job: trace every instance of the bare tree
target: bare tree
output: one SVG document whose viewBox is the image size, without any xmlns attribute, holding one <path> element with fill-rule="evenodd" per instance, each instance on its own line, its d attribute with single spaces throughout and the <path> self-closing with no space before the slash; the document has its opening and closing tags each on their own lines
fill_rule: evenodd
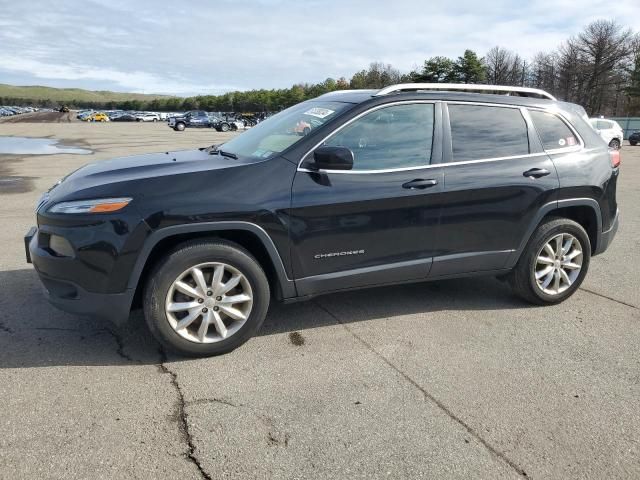
<svg viewBox="0 0 640 480">
<path fill-rule="evenodd" d="M 484 58 L 484 62 L 487 76 L 487 83 L 497 85 L 509 85 L 520 86 L 524 85 L 527 74 L 527 69 L 526 64 L 517 53 L 515 53 L 499 46 L 495 46 L 487 52 Z"/>
<path fill-rule="evenodd" d="M 617 91 L 621 90 L 625 75 L 625 71 L 631 61 L 632 45 L 633 36 L 631 30 L 623 28 L 620 24 L 610 20 L 597 20 L 588 25 L 582 33 L 566 42 L 565 49 L 567 64 L 571 69 L 571 78 L 574 84 L 573 97 L 585 106 L 591 114 L 600 113 L 605 113 L 612 108 Z"/>
</svg>

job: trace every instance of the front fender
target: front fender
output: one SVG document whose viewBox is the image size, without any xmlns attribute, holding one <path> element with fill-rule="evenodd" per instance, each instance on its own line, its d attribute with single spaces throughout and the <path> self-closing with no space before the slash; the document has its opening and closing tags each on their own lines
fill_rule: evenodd
<svg viewBox="0 0 640 480">
<path fill-rule="evenodd" d="M 159 229 L 151 233 L 146 240 L 139 254 L 128 283 L 128 288 L 136 290 L 149 256 L 157 244 L 164 239 L 174 236 L 192 233 L 221 232 L 221 231 L 240 230 L 251 232 L 259 238 L 270 258 L 277 276 L 280 288 L 284 299 L 296 297 L 295 282 L 288 278 L 284 264 L 276 247 L 271 238 L 263 228 L 256 224 L 242 221 L 222 221 L 220 222 L 207 222 L 170 226 Z"/>
</svg>

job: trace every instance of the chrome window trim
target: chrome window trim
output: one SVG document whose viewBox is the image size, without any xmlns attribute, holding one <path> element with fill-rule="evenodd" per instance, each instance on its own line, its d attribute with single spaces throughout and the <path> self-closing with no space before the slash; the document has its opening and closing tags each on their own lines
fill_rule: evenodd
<svg viewBox="0 0 640 480">
<path fill-rule="evenodd" d="M 487 102 L 432 100 L 407 100 L 381 104 L 361 113 L 336 129 L 307 151 L 298 164 L 297 171 L 305 173 L 359 174 L 376 174 L 428 169 L 438 167 L 500 161 L 521 158 L 530 158 L 559 153 L 568 153 L 580 151 L 585 148 L 585 143 L 573 126 L 560 112 L 555 111 L 551 108 L 534 107 L 518 105 L 498 104 Z M 454 162 L 432 163 L 421 166 L 406 167 L 391 169 L 365 170 L 312 170 L 300 167 L 301 165 L 313 151 L 321 145 L 329 138 L 353 122 L 366 114 L 388 106 L 404 104 L 414 104 L 417 103 L 429 103 L 433 104 L 440 103 L 473 105 L 519 109 L 526 123 L 530 122 L 539 138 L 539 134 L 532 119 L 529 115 L 529 109 L 557 116 L 570 130 L 578 140 L 579 145 L 557 149 L 545 150 L 541 140 L 540 144 L 543 150 L 542 152 L 512 156 L 477 159 Z"/>
<path fill-rule="evenodd" d="M 306 152 L 298 164 L 297 171 L 309 173 L 316 173 L 320 172 L 331 173 L 346 173 L 350 174 L 363 173 L 384 173 L 398 171 L 421 169 L 431 164 L 426 164 L 423 166 L 403 167 L 396 169 L 359 170 L 311 170 L 301 167 L 302 163 L 306 161 L 308 156 L 317 148 L 333 136 L 360 118 L 370 113 L 380 109 L 392 106 L 408 104 L 430 104 L 434 105 L 434 128 L 435 126 L 435 104 L 441 102 L 438 100 L 403 100 L 405 101 L 390 102 L 375 106 L 357 115 L 331 132 L 315 145 Z M 432 141 L 432 153 L 433 151 L 433 139 Z"/>
<path fill-rule="evenodd" d="M 312 170 L 301 168 L 298 169 L 299 172 L 312 173 L 361 174 L 390 173 L 405 171 L 431 169 L 429 168 L 441 167 L 470 164 L 491 162 L 509 160 L 513 159 L 528 158 L 543 156 L 547 156 L 547 152 L 539 152 L 530 154 L 522 155 L 489 158 L 483 159 L 454 162 L 438 163 L 415 167 L 410 167 L 394 169 L 368 170 L 355 171 L 341 170 Z"/>
</svg>

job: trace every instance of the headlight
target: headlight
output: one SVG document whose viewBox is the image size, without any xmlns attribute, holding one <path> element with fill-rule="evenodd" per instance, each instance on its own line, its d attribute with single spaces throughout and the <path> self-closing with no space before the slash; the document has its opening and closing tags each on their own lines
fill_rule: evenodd
<svg viewBox="0 0 640 480">
<path fill-rule="evenodd" d="M 104 199 L 83 200 L 57 203 L 47 210 L 51 213 L 70 213 L 74 214 L 81 213 L 108 213 L 120 210 L 130 203 L 131 198 L 108 198 Z"/>
</svg>

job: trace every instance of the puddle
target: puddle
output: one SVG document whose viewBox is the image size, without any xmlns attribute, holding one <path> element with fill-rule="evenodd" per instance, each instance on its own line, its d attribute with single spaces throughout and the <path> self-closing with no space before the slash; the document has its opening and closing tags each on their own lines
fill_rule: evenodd
<svg viewBox="0 0 640 480">
<path fill-rule="evenodd" d="M 31 155 L 68 154 L 92 154 L 91 150 L 74 147 L 62 146 L 58 144 L 58 140 L 45 138 L 37 138 L 6 136 L 0 136 L 0 154 Z"/>
</svg>

